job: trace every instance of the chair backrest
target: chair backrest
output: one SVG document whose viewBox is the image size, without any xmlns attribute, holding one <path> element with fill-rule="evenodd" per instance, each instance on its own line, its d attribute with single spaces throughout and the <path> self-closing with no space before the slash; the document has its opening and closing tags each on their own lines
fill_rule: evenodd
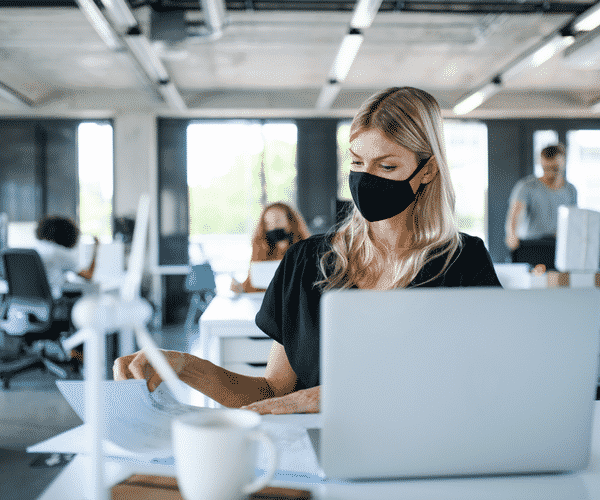
<svg viewBox="0 0 600 500">
<path fill-rule="evenodd" d="M 24 249 L 10 248 L 4 250 L 0 253 L 4 274 L 4 278 L 8 285 L 8 296 L 14 298 L 46 302 L 49 304 L 53 304 L 53 298 L 43 263 L 37 251 L 32 249 Z"/>
<path fill-rule="evenodd" d="M 191 266 L 190 270 L 185 283 L 185 287 L 187 291 L 213 290 L 214 291 L 216 287 L 215 277 L 212 268 L 208 262 L 202 264 Z"/>
</svg>

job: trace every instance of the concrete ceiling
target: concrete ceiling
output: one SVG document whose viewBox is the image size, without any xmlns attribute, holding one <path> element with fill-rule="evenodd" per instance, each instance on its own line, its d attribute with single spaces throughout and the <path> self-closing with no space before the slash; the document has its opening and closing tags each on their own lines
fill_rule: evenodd
<svg viewBox="0 0 600 500">
<path fill-rule="evenodd" d="M 213 41 L 193 35 L 195 27 L 202 27 L 203 12 L 193 7 L 184 12 L 188 36 L 176 43 L 163 40 L 150 28 L 151 6 L 134 1 L 134 13 L 144 33 L 155 38 L 152 44 L 192 114 L 217 110 L 286 110 L 298 114 L 313 114 L 320 88 L 324 85 L 342 39 L 348 29 L 354 2 L 321 2 L 322 10 L 316 10 L 316 2 L 286 1 L 266 3 L 272 8 L 257 9 L 259 2 L 228 2 L 228 23 L 220 39 Z M 330 113 L 343 113 L 356 108 L 365 97 L 382 87 L 410 85 L 430 91 L 448 113 L 459 98 L 482 84 L 545 37 L 561 29 L 594 1 L 553 2 L 554 12 L 536 11 L 534 2 L 518 2 L 532 7 L 530 13 L 509 13 L 516 2 L 505 2 L 507 9 L 498 8 L 465 13 L 421 12 L 412 3 L 413 9 L 398 10 L 398 2 L 379 13 L 371 27 L 364 31 L 365 39 Z M 114 52 L 108 48 L 79 9 L 66 0 L 60 6 L 40 7 L 51 2 L 22 0 L 21 7 L 0 7 L 0 81 L 29 100 L 35 112 L 154 110 L 161 112 L 169 110 L 138 69 L 127 52 Z M 484 116 L 594 116 L 588 105 L 600 98 L 600 56 L 585 66 L 569 62 L 559 53 L 538 68 L 527 70 L 504 84 L 501 91 L 472 114 Z M 0 98 L 0 112 L 24 112 Z M 294 2 L 307 9 L 292 9 Z"/>
</svg>

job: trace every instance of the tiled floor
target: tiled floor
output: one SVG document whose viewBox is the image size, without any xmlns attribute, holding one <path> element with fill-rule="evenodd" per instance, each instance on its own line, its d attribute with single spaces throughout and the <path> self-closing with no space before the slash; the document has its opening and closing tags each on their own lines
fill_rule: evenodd
<svg viewBox="0 0 600 500">
<path fill-rule="evenodd" d="M 10 390 L 0 390 L 0 500 L 32 500 L 38 497 L 45 487 L 60 471 L 62 467 L 42 468 L 33 468 L 29 466 L 37 456 L 25 452 L 26 447 L 77 426 L 82 422 L 56 388 L 55 377 L 40 370 L 20 374 L 11 380 Z M 181 325 L 166 327 L 161 331 L 152 334 L 158 345 L 165 349 L 187 351 L 193 339 L 186 336 Z"/>
</svg>

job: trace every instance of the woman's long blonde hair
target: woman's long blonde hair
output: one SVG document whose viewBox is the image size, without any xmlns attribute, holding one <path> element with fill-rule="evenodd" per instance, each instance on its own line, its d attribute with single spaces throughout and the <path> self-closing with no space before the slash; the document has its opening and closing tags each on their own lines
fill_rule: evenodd
<svg viewBox="0 0 600 500">
<path fill-rule="evenodd" d="M 444 272 L 460 245 L 460 238 L 454 214 L 455 198 L 448 168 L 444 144 L 442 120 L 439 105 L 431 95 L 421 90 L 409 87 L 395 87 L 378 92 L 365 101 L 354 118 L 350 130 L 350 141 L 354 140 L 362 132 L 375 129 L 380 131 L 390 140 L 414 152 L 418 163 L 434 156 L 439 170 L 430 182 L 419 187 L 414 204 L 409 208 L 414 230 L 411 246 L 407 253 L 400 258 L 390 258 L 390 252 L 382 253 L 373 243 L 368 223 L 355 206 L 344 222 L 338 227 L 331 240 L 331 248 L 321 257 L 320 266 L 324 278 L 316 284 L 326 290 L 336 288 L 348 288 L 359 283 L 367 273 L 379 277 L 387 266 L 394 266 L 392 288 L 408 286 L 427 262 L 439 256 L 446 255 L 445 263 L 440 274 Z M 431 276 L 427 281 L 433 280 L 436 276 Z"/>
</svg>

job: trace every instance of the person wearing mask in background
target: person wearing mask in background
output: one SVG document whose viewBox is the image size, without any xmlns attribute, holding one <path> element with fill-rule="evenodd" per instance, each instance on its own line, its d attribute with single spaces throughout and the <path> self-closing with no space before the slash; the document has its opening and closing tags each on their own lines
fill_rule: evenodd
<svg viewBox="0 0 600 500">
<path fill-rule="evenodd" d="M 323 291 L 348 288 L 383 290 L 422 287 L 501 286 L 482 239 L 458 232 L 455 214 L 455 198 L 444 148 L 442 115 L 437 101 L 429 93 L 410 87 L 396 87 L 377 92 L 362 105 L 352 123 L 350 133 L 350 151 L 353 158 L 349 180 L 354 206 L 345 221 L 328 234 L 311 236 L 288 249 L 266 293 L 256 319 L 256 325 L 274 340 L 264 377 L 250 377 L 232 372 L 188 353 L 173 351 L 163 351 L 181 380 L 227 407 L 242 407 L 261 413 L 311 413 L 320 411 L 320 299 Z M 145 379 L 151 392 L 161 383 L 161 378 L 147 361 L 143 351 L 117 359 L 113 367 L 114 380 Z M 370 377 L 370 366 L 357 366 L 353 377 Z M 385 380 L 373 379 L 372 384 L 384 384 Z M 430 308 L 435 314 L 435 303 Z"/>
<path fill-rule="evenodd" d="M 566 158 L 564 144 L 555 144 L 542 149 L 540 160 L 543 171 L 541 178 L 531 175 L 517 182 L 512 191 L 509 201 L 509 208 L 506 221 L 506 245 L 511 251 L 512 262 L 528 263 L 541 271 L 554 268 L 558 211 L 558 205 L 577 205 L 577 189 L 565 179 L 565 162 Z"/>
<path fill-rule="evenodd" d="M 289 247 L 294 244 L 309 237 L 310 235 L 307 225 L 300 214 L 285 203 L 277 202 L 266 206 L 262 212 L 256 229 L 252 239 L 252 262 L 273 261 L 281 260 Z M 252 286 L 249 275 L 242 284 L 233 278 L 231 285 L 231 290 L 238 293 L 245 292 L 256 292 L 265 291 Z"/>
<path fill-rule="evenodd" d="M 37 241 L 34 247 L 39 254 L 44 265 L 53 296 L 56 300 L 62 296 L 62 286 L 67 280 L 67 272 L 72 272 L 89 281 L 92 279 L 96 263 L 97 250 L 99 243 L 98 237 L 94 237 L 93 255 L 89 266 L 84 269 L 79 269 L 78 257 L 75 247 L 79 239 L 80 230 L 69 218 L 55 215 L 45 217 L 39 221 L 36 232 Z"/>
</svg>

